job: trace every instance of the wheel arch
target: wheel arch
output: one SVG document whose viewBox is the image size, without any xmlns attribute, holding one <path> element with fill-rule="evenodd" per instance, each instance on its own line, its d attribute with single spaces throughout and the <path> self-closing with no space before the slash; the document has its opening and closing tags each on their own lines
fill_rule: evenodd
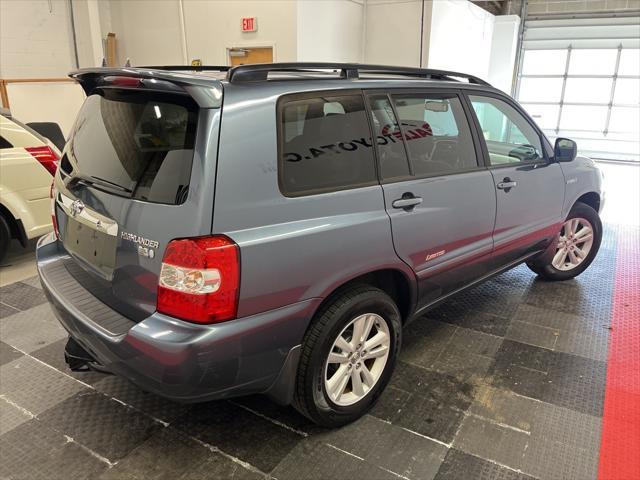
<svg viewBox="0 0 640 480">
<path fill-rule="evenodd" d="M 380 268 L 382 269 L 373 270 L 356 276 L 335 287 L 327 293 L 321 303 L 317 307 L 316 312 L 322 309 L 322 307 L 333 300 L 337 295 L 354 286 L 361 285 L 370 285 L 382 290 L 392 298 L 400 311 L 403 323 L 410 317 L 415 308 L 417 296 L 417 290 L 415 277 L 413 283 L 407 273 L 399 269 L 393 268 Z"/>
<path fill-rule="evenodd" d="M 577 202 L 583 203 L 593 208 L 596 212 L 600 213 L 601 201 L 601 196 L 596 192 L 593 191 L 582 194 L 580 197 L 579 196 L 573 204 L 571 208 L 573 208 Z"/>
<path fill-rule="evenodd" d="M 23 225 L 20 219 L 16 219 L 12 213 L 4 204 L 0 204 L 0 214 L 7 222 L 9 226 L 12 238 L 18 239 L 23 247 L 26 247 L 27 243 L 27 238 L 25 230 Z"/>
</svg>

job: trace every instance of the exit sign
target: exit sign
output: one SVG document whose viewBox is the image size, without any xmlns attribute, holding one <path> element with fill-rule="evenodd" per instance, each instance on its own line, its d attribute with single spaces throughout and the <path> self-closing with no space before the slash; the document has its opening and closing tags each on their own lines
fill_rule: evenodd
<svg viewBox="0 0 640 480">
<path fill-rule="evenodd" d="M 245 17 L 241 19 L 241 31 L 244 32 L 253 32 L 257 31 L 257 18 L 255 17 Z"/>
</svg>

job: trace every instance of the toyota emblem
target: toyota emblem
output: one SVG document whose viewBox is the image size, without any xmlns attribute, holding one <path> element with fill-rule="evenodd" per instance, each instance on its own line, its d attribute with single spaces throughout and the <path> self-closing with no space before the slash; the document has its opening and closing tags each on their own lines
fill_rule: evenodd
<svg viewBox="0 0 640 480">
<path fill-rule="evenodd" d="M 85 206 L 82 201 L 78 200 L 75 200 L 71 205 L 70 209 L 71 211 L 72 216 L 74 217 L 81 213 L 85 207 Z"/>
</svg>

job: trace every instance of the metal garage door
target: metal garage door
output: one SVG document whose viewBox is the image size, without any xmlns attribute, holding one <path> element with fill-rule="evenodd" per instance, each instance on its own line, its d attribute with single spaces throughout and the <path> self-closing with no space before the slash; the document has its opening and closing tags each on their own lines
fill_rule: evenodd
<svg viewBox="0 0 640 480">
<path fill-rule="evenodd" d="M 619 18 L 534 20 L 526 22 L 516 93 L 517 98 L 552 139 L 558 136 L 568 137 L 577 141 L 580 153 L 596 158 L 618 160 L 640 161 L 640 17 Z"/>
</svg>

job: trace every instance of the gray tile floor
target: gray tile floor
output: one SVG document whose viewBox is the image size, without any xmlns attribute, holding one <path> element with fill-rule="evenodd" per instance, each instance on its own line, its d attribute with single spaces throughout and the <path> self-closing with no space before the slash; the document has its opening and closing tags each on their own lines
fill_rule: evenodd
<svg viewBox="0 0 640 480">
<path fill-rule="evenodd" d="M 34 278 L 0 287 L 0 478 L 47 479 L 101 478 L 120 479 L 276 478 L 281 480 L 309 478 L 390 479 L 463 479 L 596 478 L 605 380 L 611 293 L 615 267 L 615 229 L 609 227 L 600 255 L 588 271 L 577 279 L 563 284 L 541 282 L 523 265 L 452 299 L 408 328 L 400 361 L 389 386 L 370 414 L 350 425 L 333 431 L 317 428 L 290 408 L 280 407 L 259 396 L 195 405 L 179 405 L 142 391 L 120 378 L 93 372 L 76 374 L 67 370 L 62 357 L 66 334 L 56 321 Z"/>
</svg>

